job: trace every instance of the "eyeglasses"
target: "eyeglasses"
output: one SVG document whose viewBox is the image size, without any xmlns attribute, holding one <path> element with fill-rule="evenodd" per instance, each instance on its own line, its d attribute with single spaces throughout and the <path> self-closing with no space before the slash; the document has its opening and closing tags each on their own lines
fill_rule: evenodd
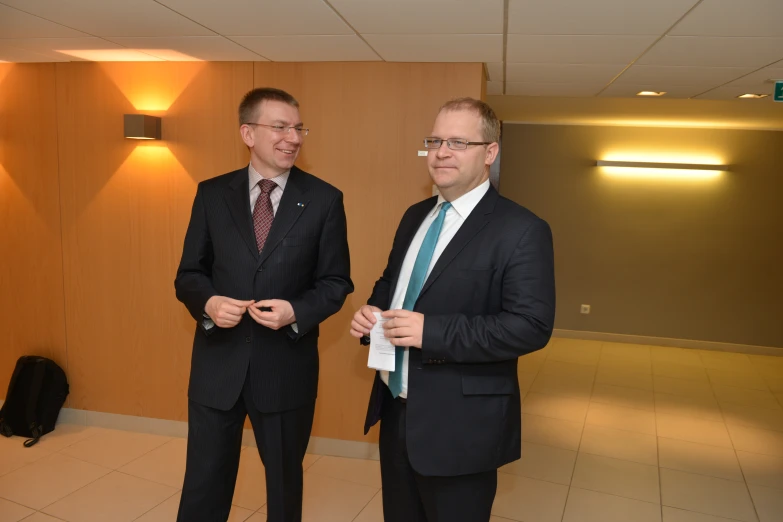
<svg viewBox="0 0 783 522">
<path fill-rule="evenodd" d="M 280 133 L 290 134 L 290 131 L 293 130 L 301 136 L 307 136 L 309 132 L 309 128 L 304 128 L 300 126 L 292 126 L 272 125 L 257 123 L 245 122 L 244 125 L 253 125 L 266 127 L 272 129 L 273 132 Z"/>
<path fill-rule="evenodd" d="M 440 138 L 432 137 L 428 137 L 424 139 L 424 147 L 430 149 L 439 149 L 445 141 L 448 148 L 454 150 L 464 150 L 470 145 L 488 145 L 493 142 L 472 142 L 462 139 L 458 139 L 454 138 L 445 140 Z"/>
</svg>

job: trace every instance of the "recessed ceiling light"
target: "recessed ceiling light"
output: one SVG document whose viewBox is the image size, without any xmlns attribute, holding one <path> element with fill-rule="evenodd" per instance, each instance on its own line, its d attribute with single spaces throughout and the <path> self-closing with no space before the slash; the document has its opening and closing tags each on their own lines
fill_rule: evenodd
<svg viewBox="0 0 783 522">
<path fill-rule="evenodd" d="M 637 93 L 638 96 L 662 96 L 666 94 L 666 92 L 664 91 L 642 91 Z"/>
<path fill-rule="evenodd" d="M 765 98 L 769 96 L 768 94 L 761 94 L 748 93 L 737 96 L 737 98 L 744 99 L 758 99 Z"/>
</svg>

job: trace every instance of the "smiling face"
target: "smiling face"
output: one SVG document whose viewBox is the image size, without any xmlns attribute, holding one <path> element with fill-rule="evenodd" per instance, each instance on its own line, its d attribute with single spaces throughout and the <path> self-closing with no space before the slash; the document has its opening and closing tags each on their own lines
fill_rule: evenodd
<svg viewBox="0 0 783 522">
<path fill-rule="evenodd" d="M 498 144 L 493 142 L 489 145 L 469 145 L 465 150 L 453 150 L 448 148 L 445 140 L 459 138 L 472 142 L 483 142 L 482 119 L 476 111 L 469 109 L 450 110 L 445 108 L 437 115 L 431 136 L 443 139 L 444 141 L 439 149 L 430 151 L 427 157 L 430 176 L 442 195 L 449 201 L 454 201 L 488 179 L 489 168 L 498 153 Z"/>
<path fill-rule="evenodd" d="M 244 143 L 249 147 L 251 155 L 251 163 L 256 171 L 265 178 L 273 178 L 291 169 L 299 153 L 302 143 L 302 136 L 289 127 L 301 126 L 302 122 L 297 108 L 285 102 L 273 100 L 266 100 L 261 103 L 253 122 L 261 125 L 241 125 L 240 130 Z M 270 126 L 283 126 L 284 130 L 275 130 Z"/>
</svg>

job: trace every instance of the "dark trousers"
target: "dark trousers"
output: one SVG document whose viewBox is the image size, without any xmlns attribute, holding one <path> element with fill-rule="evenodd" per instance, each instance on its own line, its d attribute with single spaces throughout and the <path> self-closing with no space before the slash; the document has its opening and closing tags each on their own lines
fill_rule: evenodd
<svg viewBox="0 0 783 522">
<path fill-rule="evenodd" d="M 300 522 L 302 518 L 303 462 L 312 427 L 315 403 L 298 409 L 273 413 L 262 413 L 256 409 L 249 392 L 249 386 L 246 382 L 241 396 L 232 409 L 225 411 L 210 408 L 189 400 L 189 422 L 186 470 L 177 522 L 227 522 L 229 515 L 238 471 L 245 416 L 249 415 L 260 456 L 264 464 L 267 489 L 267 522 Z"/>
<path fill-rule="evenodd" d="M 489 522 L 497 486 L 497 470 L 475 474 L 449 477 L 423 476 L 414 471 L 408 458 L 406 434 L 406 407 L 404 401 L 398 400 L 385 400 L 381 417 L 380 440 L 380 457 L 382 480 L 384 522 Z"/>
</svg>

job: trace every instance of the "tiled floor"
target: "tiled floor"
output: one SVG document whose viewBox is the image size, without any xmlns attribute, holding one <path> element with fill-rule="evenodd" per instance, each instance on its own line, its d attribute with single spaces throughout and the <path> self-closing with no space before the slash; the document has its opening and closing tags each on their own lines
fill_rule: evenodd
<svg viewBox="0 0 783 522">
<path fill-rule="evenodd" d="M 783 522 L 783 358 L 560 339 L 555 339 L 546 349 L 521 359 L 519 378 L 523 393 L 523 458 L 501 469 L 492 522 Z M 184 469 L 185 439 L 62 424 L 32 449 L 23 448 L 19 439 L 0 439 L 0 522 L 174 522 Z M 306 458 L 304 520 L 314 522 L 382 522 L 379 462 L 310 455 Z M 231 521 L 265 522 L 264 470 L 255 448 L 244 448 Z"/>
</svg>

